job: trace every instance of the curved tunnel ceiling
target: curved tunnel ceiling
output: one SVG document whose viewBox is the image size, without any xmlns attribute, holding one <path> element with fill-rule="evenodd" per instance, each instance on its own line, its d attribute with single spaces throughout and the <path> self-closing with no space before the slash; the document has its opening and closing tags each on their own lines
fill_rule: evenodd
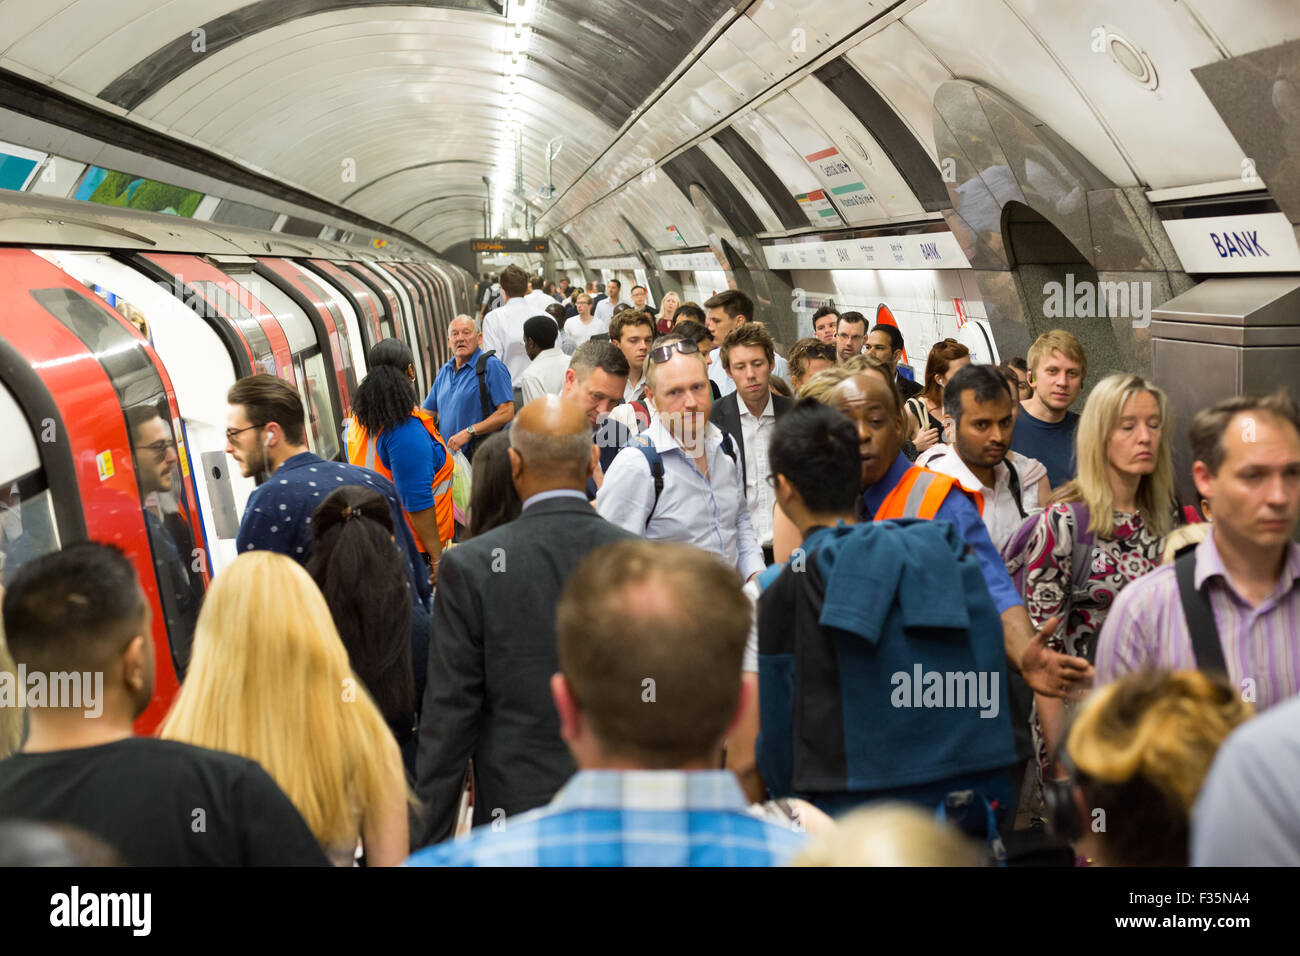
<svg viewBox="0 0 1300 956">
<path fill-rule="evenodd" d="M 665 165 L 694 146 L 735 185 L 767 229 L 809 228 L 795 199 L 820 185 L 810 155 L 837 146 L 878 200 L 875 208 L 844 216 L 844 226 L 881 225 L 920 215 L 936 218 L 944 195 L 912 175 L 923 158 L 939 164 L 931 112 L 935 90 L 956 77 L 987 85 L 1041 119 L 1116 185 L 1166 188 L 1228 180 L 1239 173 L 1243 153 L 1191 72 L 1300 36 L 1300 7 L 1280 0 L 1242 0 L 1229 15 L 1215 0 L 1095 0 L 1065 7 L 1044 0 L 501 0 L 0 0 L 0 66 L 393 228 L 441 250 L 482 232 L 488 201 L 500 231 L 535 223 L 539 234 L 566 234 L 590 254 L 616 251 L 640 233 L 667 247 L 702 244 L 707 230 Z M 1136 85 L 1113 56 L 1094 56 L 1081 41 L 1101 22 L 1152 68 L 1146 85 Z M 550 169 L 554 195 L 544 199 L 547 142 L 558 135 L 563 144 Z M 1197 150 L 1170 148 L 1184 129 L 1197 130 Z"/>
</svg>

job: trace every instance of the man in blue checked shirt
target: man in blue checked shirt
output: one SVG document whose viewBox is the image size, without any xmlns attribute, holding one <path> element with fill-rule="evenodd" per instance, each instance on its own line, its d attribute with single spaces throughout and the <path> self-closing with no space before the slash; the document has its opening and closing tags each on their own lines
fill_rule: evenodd
<svg viewBox="0 0 1300 956">
<path fill-rule="evenodd" d="M 798 824 L 783 826 L 752 814 L 732 771 L 719 769 L 722 745 L 751 692 L 741 687 L 740 670 L 751 610 L 738 573 L 701 549 L 677 544 L 629 540 L 593 551 L 571 576 L 557 609 L 559 667 L 550 684 L 564 739 L 579 769 L 547 806 L 477 828 L 464 840 L 447 842 L 413 854 L 408 866 L 773 866 L 788 862 L 806 840 Z"/>
</svg>

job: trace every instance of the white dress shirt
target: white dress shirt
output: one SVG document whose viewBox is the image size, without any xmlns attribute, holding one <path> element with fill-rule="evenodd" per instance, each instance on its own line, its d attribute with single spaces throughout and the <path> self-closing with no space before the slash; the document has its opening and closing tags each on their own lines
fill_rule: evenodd
<svg viewBox="0 0 1300 956">
<path fill-rule="evenodd" d="M 594 313 L 596 318 L 602 320 L 605 324 L 606 330 L 612 319 L 616 305 L 621 305 L 624 301 L 620 299 L 618 303 L 613 302 L 608 298 L 604 298 L 595 306 Z"/>
<path fill-rule="evenodd" d="M 552 296 L 539 289 L 534 289 L 523 297 L 526 302 L 534 309 L 532 315 L 545 314 L 549 315 L 546 310 L 549 306 L 557 304 L 557 300 Z"/>
<path fill-rule="evenodd" d="M 522 400 L 525 405 L 538 397 L 547 394 L 558 395 L 563 387 L 565 375 L 570 359 L 561 349 L 553 347 L 539 353 L 532 361 L 519 380 Z"/>
<path fill-rule="evenodd" d="M 530 363 L 524 345 L 523 327 L 527 320 L 539 312 L 523 297 L 510 299 L 502 306 L 487 313 L 483 323 L 482 347 L 485 351 L 494 350 L 497 358 L 506 365 L 511 374 L 512 383 L 517 386 Z"/>
<path fill-rule="evenodd" d="M 770 391 L 765 409 L 755 418 L 742 399 L 737 401 L 746 466 L 744 471 L 745 499 L 757 540 L 763 546 L 771 546 L 773 534 L 773 511 L 775 504 L 774 491 L 766 480 L 770 469 L 768 457 L 769 444 L 775 425 L 775 415 Z"/>
<path fill-rule="evenodd" d="M 564 332 L 577 347 L 584 343 L 594 335 L 608 332 L 608 320 L 602 321 L 599 317 L 594 317 L 588 322 L 584 323 L 579 316 L 574 316 L 567 319 L 564 326 Z"/>
<path fill-rule="evenodd" d="M 650 439 L 662 458 L 664 469 L 663 490 L 656 506 L 654 498 L 654 484 L 647 459 L 638 448 L 629 446 L 621 450 L 606 473 L 596 501 L 599 515 L 633 533 L 652 539 L 690 544 L 713 553 L 737 568 L 745 579 L 764 569 L 763 557 L 744 503 L 740 467 L 722 449 L 723 432 L 710 422 L 707 426 L 704 443 L 709 477 L 707 481 L 690 456 L 683 450 L 662 421 L 656 417 L 642 435 Z"/>
<path fill-rule="evenodd" d="M 1000 463 L 994 470 L 995 488 L 985 486 L 961 459 L 954 447 L 940 443 L 921 453 L 915 462 L 920 466 L 954 477 L 969 491 L 979 491 L 983 497 L 982 517 L 995 547 L 1000 550 L 1015 532 L 1023 520 L 1010 487 L 1009 471 L 1005 463 Z M 1045 472 L 1041 471 L 1027 484 L 1025 470 L 1017 464 L 1017 472 L 1021 488 L 1021 499 L 1026 516 L 1039 511 L 1037 480 Z M 1025 459 L 1026 462 L 1038 463 L 1032 459 Z"/>
<path fill-rule="evenodd" d="M 718 385 L 720 392 L 720 397 L 725 397 L 737 389 L 734 381 L 722 365 L 720 349 L 715 348 L 710 353 L 711 363 L 708 370 L 709 378 Z M 785 358 L 776 353 L 772 373 L 788 382 L 788 364 Z"/>
</svg>

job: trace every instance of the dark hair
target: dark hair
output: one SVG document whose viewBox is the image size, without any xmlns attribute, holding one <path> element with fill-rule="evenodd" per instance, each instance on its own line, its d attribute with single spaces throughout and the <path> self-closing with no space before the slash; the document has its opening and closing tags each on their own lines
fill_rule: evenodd
<svg viewBox="0 0 1300 956">
<path fill-rule="evenodd" d="M 940 392 L 941 387 L 937 381 L 937 376 L 946 374 L 952 362 L 964 358 L 968 358 L 970 354 L 967 347 L 953 338 L 946 338 L 933 346 L 929 353 L 925 370 L 923 396 L 931 402 L 935 402 L 941 397 Z"/>
<path fill-rule="evenodd" d="M 7 577 L 2 609 L 4 631 L 14 660 L 36 671 L 105 671 L 144 626 L 147 606 L 132 563 L 116 546 L 94 542 L 82 542 L 30 560 Z"/>
<path fill-rule="evenodd" d="M 955 427 L 960 427 L 963 405 L 961 395 L 967 391 L 973 391 L 975 400 L 980 403 L 991 402 L 1008 396 L 1008 386 L 1006 380 L 996 366 L 985 364 L 970 364 L 960 369 L 949 381 L 944 389 L 943 404 L 944 413 L 952 419 Z"/>
<path fill-rule="evenodd" d="M 490 435 L 475 451 L 473 462 L 473 478 L 469 508 L 467 537 L 472 538 L 514 520 L 521 512 L 522 504 L 512 480 L 511 462 L 509 456 L 509 432 L 499 431 Z"/>
<path fill-rule="evenodd" d="M 131 431 L 131 440 L 135 441 L 135 431 L 146 423 L 156 418 L 162 418 L 165 423 L 169 417 L 161 411 L 159 405 L 150 403 L 129 407 L 126 412 L 127 421 Z"/>
<path fill-rule="evenodd" d="M 606 285 L 612 284 L 616 286 L 621 290 L 621 281 L 615 278 L 611 278 Z"/>
<path fill-rule="evenodd" d="M 850 514 L 855 512 L 860 491 L 861 471 L 858 433 L 854 423 L 841 412 L 806 397 L 798 401 L 777 422 L 769 442 L 769 461 L 771 475 L 784 475 L 800 494 L 806 508 L 817 514 Z"/>
<path fill-rule="evenodd" d="M 1262 411 L 1290 424 L 1300 434 L 1300 412 L 1285 388 L 1280 388 L 1266 397 L 1242 395 L 1230 397 L 1200 411 L 1195 417 L 1189 430 L 1189 438 L 1193 460 L 1203 462 L 1212 474 L 1217 474 L 1226 456 L 1223 437 L 1236 415 Z"/>
<path fill-rule="evenodd" d="M 1021 381 L 1017 375 L 1014 367 L 1009 364 L 1003 364 L 996 367 L 1006 382 L 1007 386 L 1014 403 L 1019 401 L 1020 387 Z"/>
<path fill-rule="evenodd" d="M 637 284 L 632 287 L 631 292 L 635 292 L 638 288 L 648 293 L 648 289 L 643 285 Z"/>
<path fill-rule="evenodd" d="M 865 336 L 866 330 L 869 326 L 869 322 L 861 312 L 855 311 L 848 311 L 839 314 L 839 320 L 837 323 L 837 331 L 839 325 L 846 322 L 852 324 L 862 324 Z"/>
<path fill-rule="evenodd" d="M 554 347 L 559 330 L 555 321 L 549 316 L 536 315 L 525 321 L 523 328 L 523 335 L 526 340 L 530 340 L 541 349 L 546 350 Z"/>
<path fill-rule="evenodd" d="M 279 424 L 287 442 L 293 445 L 305 444 L 305 416 L 301 398 L 293 386 L 274 375 L 260 373 L 239 379 L 228 389 L 227 402 L 232 405 L 242 406 L 251 424 L 262 426 L 273 422 Z"/>
<path fill-rule="evenodd" d="M 408 420 L 416 403 L 416 396 L 405 371 L 413 362 L 409 347 L 399 339 L 389 338 L 378 342 L 367 355 L 368 373 L 357 386 L 352 404 L 355 421 L 372 437 L 386 429 L 398 427 Z"/>
<path fill-rule="evenodd" d="M 904 350 L 904 339 L 900 330 L 895 326 L 883 323 L 879 323 L 870 330 L 872 333 L 879 332 L 883 332 L 888 335 L 891 343 L 891 352 L 896 352 Z"/>
<path fill-rule="evenodd" d="M 621 310 L 613 316 L 609 326 L 609 336 L 612 341 L 620 341 L 624 332 L 628 327 L 644 325 L 650 329 L 653 336 L 654 330 L 654 323 L 652 318 L 648 313 L 630 308 L 625 310 Z"/>
<path fill-rule="evenodd" d="M 585 381 L 596 368 L 609 375 L 626 378 L 630 371 L 629 363 L 621 350 L 607 339 L 598 339 L 592 338 L 578 346 L 571 357 L 569 367 L 579 381 Z"/>
<path fill-rule="evenodd" d="M 518 266 L 513 264 L 506 267 L 502 272 L 499 279 L 499 283 L 504 294 L 513 298 L 522 297 L 526 292 L 530 279 L 528 273 Z"/>
<path fill-rule="evenodd" d="M 712 337 L 704 325 L 689 319 L 685 319 L 674 323 L 670 335 L 691 339 L 700 345 L 707 342 L 711 348 Z M 656 339 L 654 344 L 658 344 L 660 339 Z"/>
<path fill-rule="evenodd" d="M 769 387 L 773 394 L 779 395 L 783 397 L 793 398 L 793 391 L 789 383 L 782 378 L 773 374 L 769 376 Z"/>
<path fill-rule="evenodd" d="M 722 308 L 729 318 L 733 319 L 740 315 L 744 315 L 747 320 L 754 318 L 753 303 L 749 296 L 739 290 L 729 289 L 710 297 L 704 304 L 704 309 Z"/>
<path fill-rule="evenodd" d="M 706 318 L 704 310 L 697 304 L 693 302 L 684 302 L 676 309 L 672 318 L 675 331 L 677 323 L 691 321 L 699 324 L 702 328 Z"/>
<path fill-rule="evenodd" d="M 827 305 L 819 308 L 812 314 L 812 321 L 815 327 L 817 320 L 827 315 L 835 315 L 838 319 L 841 314 L 838 309 L 832 305 Z"/>
<path fill-rule="evenodd" d="M 556 327 L 558 335 L 559 326 L 565 321 L 566 317 L 564 306 L 557 302 L 549 305 L 544 310 L 552 320 Z"/>
<path fill-rule="evenodd" d="M 394 523 L 388 504 L 380 494 L 363 486 L 344 485 L 331 492 L 313 512 L 314 547 L 306 568 L 324 596 L 352 666 L 388 722 L 394 725 L 409 720 L 416 709 L 411 639 L 412 597 L 407 583 L 406 564 L 393 541 Z"/>
<path fill-rule="evenodd" d="M 1007 360 L 1005 364 L 1014 369 L 1028 373 L 1029 369 L 1025 358 L 1019 356 L 1015 356 Z"/>
</svg>

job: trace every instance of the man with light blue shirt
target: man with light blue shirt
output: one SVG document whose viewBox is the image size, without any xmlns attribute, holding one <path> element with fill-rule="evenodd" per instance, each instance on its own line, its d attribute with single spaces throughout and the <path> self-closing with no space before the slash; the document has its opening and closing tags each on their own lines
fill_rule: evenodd
<svg viewBox="0 0 1300 956">
<path fill-rule="evenodd" d="M 438 372 L 422 407 L 437 416 L 438 429 L 450 451 L 464 450 L 467 457 L 472 457 L 473 450 L 485 436 L 506 426 L 514 417 L 514 393 L 508 368 L 494 355 L 486 355 L 481 348 L 481 337 L 473 320 L 461 314 L 449 324 L 448 337 L 453 356 Z M 483 364 L 483 376 L 479 375 L 479 363 Z"/>
<path fill-rule="evenodd" d="M 745 504 L 743 483 L 734 443 L 708 419 L 713 405 L 704 358 L 693 340 L 669 334 L 652 349 L 646 372 L 646 393 L 656 408 L 655 421 L 636 439 L 646 448 L 630 445 L 619 452 L 607 472 L 596 500 L 599 515 L 630 532 L 652 539 L 682 542 L 713 552 L 748 579 L 758 574 L 766 565 Z M 656 481 L 655 470 L 663 471 Z"/>
<path fill-rule="evenodd" d="M 710 380 L 719 388 L 719 397 L 725 397 L 736 390 L 736 384 L 721 362 L 720 347 L 729 332 L 737 326 L 753 320 L 753 301 L 744 292 L 732 289 L 713 296 L 704 303 L 706 313 L 705 326 L 713 338 L 713 348 L 708 373 Z M 771 374 L 788 382 L 788 362 L 779 354 L 775 354 Z"/>
<path fill-rule="evenodd" d="M 697 548 L 629 540 L 592 551 L 569 578 L 555 615 L 558 638 L 558 671 L 549 682 L 562 737 L 579 770 L 545 807 L 474 830 L 468 837 L 414 854 L 408 866 L 767 866 L 786 864 L 804 845 L 803 826 L 771 823 L 751 812 L 733 772 L 720 768 L 723 744 L 753 692 L 741 683 L 740 668 L 751 611 L 737 572 Z"/>
</svg>

